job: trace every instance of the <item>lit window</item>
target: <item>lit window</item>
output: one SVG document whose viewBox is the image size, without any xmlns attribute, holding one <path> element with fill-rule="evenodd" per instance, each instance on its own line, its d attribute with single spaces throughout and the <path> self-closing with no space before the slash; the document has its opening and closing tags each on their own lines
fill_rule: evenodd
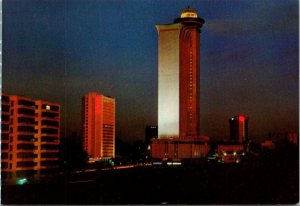
<svg viewBox="0 0 300 206">
<path fill-rule="evenodd" d="M 51 110 L 51 109 L 50 105 L 46 105 L 46 110 Z"/>
</svg>

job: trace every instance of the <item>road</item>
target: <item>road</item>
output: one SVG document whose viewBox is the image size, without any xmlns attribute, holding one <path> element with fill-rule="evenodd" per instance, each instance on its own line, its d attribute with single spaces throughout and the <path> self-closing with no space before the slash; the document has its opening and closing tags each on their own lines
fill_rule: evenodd
<svg viewBox="0 0 300 206">
<path fill-rule="evenodd" d="M 218 165 L 210 164 L 203 164 L 186 167 L 169 167 L 165 168 L 143 167 L 131 167 L 119 169 L 102 170 L 98 171 L 94 170 L 67 175 L 63 175 L 53 180 L 36 184 L 5 186 L 2 187 L 2 203 L 7 204 L 259 204 L 293 204 L 298 202 L 298 189 L 299 176 L 297 164 L 281 163 L 266 165 L 265 163 L 255 164 Z"/>
</svg>

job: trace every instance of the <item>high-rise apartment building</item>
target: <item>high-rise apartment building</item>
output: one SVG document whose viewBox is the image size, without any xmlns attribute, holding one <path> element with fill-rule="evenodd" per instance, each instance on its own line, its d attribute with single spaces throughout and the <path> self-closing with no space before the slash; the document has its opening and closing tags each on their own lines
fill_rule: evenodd
<svg viewBox="0 0 300 206">
<path fill-rule="evenodd" d="M 83 97 L 82 109 L 83 125 L 83 147 L 88 154 L 91 159 L 95 160 L 105 158 L 111 158 L 115 157 L 115 99 L 96 93 L 89 93 Z"/>
<path fill-rule="evenodd" d="M 24 96 L 6 95 L 2 95 L 1 116 L 1 145 L 2 149 L 1 154 L 1 172 L 4 177 L 15 178 L 31 175 L 39 175 L 58 168 L 58 157 L 60 137 L 60 105 L 55 103 L 38 100 L 33 100 Z"/>
<path fill-rule="evenodd" d="M 9 162 L 9 146 L 10 136 L 9 134 L 10 130 L 9 126 L 10 118 L 10 103 L 9 96 L 5 95 L 2 95 L 1 98 L 1 168 L 2 180 L 5 175 L 4 173 L 8 174 Z"/>
<path fill-rule="evenodd" d="M 248 122 L 249 118 L 244 115 L 237 115 L 239 116 L 235 116 L 229 119 L 230 127 L 230 141 L 242 143 L 247 140 L 248 140 Z"/>
<path fill-rule="evenodd" d="M 200 132 L 200 45 L 200 29 L 204 23 L 204 20 L 198 16 L 197 11 L 188 7 L 189 8 L 183 10 L 180 17 L 174 20 L 174 24 L 156 25 L 159 40 L 158 47 L 158 134 L 159 138 L 178 137 L 182 138 L 189 137 L 198 137 Z"/>
<path fill-rule="evenodd" d="M 41 100 L 36 101 L 36 114 L 35 121 L 36 119 L 35 131 L 35 137 L 38 139 L 35 143 L 35 153 L 37 156 L 37 161 L 36 169 L 41 170 L 57 166 L 59 148 L 60 138 L 60 105 Z"/>
</svg>

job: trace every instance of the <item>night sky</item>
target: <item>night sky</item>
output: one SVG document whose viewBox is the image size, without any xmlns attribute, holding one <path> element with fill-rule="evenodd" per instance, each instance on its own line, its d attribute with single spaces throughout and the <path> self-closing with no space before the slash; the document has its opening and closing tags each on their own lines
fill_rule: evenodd
<svg viewBox="0 0 300 206">
<path fill-rule="evenodd" d="M 209 136 L 214 140 L 229 137 L 229 118 L 235 115 L 242 114 L 249 116 L 249 137 L 258 141 L 268 138 L 268 132 L 298 132 L 298 123 L 299 75 L 298 71 L 299 53 L 298 12 L 299 4 L 298 0 L 203 0 L 199 1 L 171 0 L 60 0 L 8 0 L 3 2 L 3 50 L 2 91 L 7 94 L 22 95 L 35 99 L 41 99 L 58 103 L 62 105 L 62 126 L 63 136 L 68 136 L 73 132 L 81 133 L 81 101 L 84 94 L 92 91 L 116 98 L 116 136 L 128 142 L 144 138 L 145 125 L 157 124 L 157 85 L 158 39 L 155 25 L 171 23 L 180 15 L 181 10 L 189 5 L 198 10 L 198 14 L 206 21 L 202 29 L 201 38 L 201 98 L 200 102 L 201 112 L 201 134 Z"/>
</svg>

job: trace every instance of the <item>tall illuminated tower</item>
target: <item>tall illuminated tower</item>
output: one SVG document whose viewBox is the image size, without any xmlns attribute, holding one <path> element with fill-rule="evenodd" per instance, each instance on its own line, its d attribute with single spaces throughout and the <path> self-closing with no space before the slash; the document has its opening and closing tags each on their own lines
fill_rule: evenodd
<svg viewBox="0 0 300 206">
<path fill-rule="evenodd" d="M 173 138 L 199 137 L 200 128 L 200 29 L 204 23 L 204 20 L 198 16 L 197 11 L 188 7 L 182 11 L 180 18 L 175 19 L 173 24 L 157 25 L 156 26 L 158 33 L 158 119 L 158 138 Z"/>
<path fill-rule="evenodd" d="M 83 116 L 83 147 L 91 158 L 94 160 L 105 158 L 111 158 L 115 156 L 115 99 L 96 93 L 89 93 L 83 97 L 83 102 L 82 104 L 83 108 L 82 112 Z"/>
</svg>

